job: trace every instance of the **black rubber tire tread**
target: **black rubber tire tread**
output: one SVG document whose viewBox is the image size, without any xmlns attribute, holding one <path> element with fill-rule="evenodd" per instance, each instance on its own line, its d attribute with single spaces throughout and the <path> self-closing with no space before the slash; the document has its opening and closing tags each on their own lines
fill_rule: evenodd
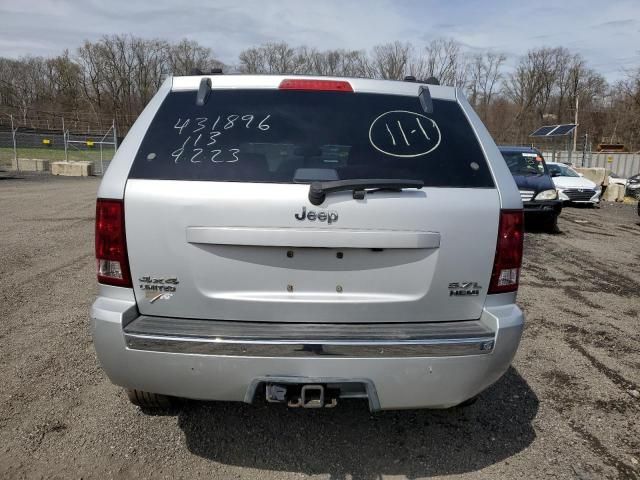
<svg viewBox="0 0 640 480">
<path fill-rule="evenodd" d="M 544 230 L 549 233 L 557 233 L 558 229 L 557 223 L 558 219 L 558 215 L 556 214 L 552 214 L 543 219 L 543 222 Z"/>
<path fill-rule="evenodd" d="M 174 402 L 172 398 L 168 396 L 134 389 L 126 389 L 127 395 L 131 403 L 142 408 L 149 409 L 166 409 L 172 407 Z"/>
</svg>

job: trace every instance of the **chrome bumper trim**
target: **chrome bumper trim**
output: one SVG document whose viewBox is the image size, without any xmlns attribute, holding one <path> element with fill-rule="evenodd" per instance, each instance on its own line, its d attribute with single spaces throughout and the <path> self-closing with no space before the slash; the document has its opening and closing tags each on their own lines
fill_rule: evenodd
<svg viewBox="0 0 640 480">
<path fill-rule="evenodd" d="M 142 315 L 123 328 L 126 345 L 129 349 L 173 353 L 230 356 L 269 357 L 345 357 L 350 358 L 458 356 L 492 353 L 496 333 L 479 320 L 450 322 L 347 324 L 333 323 L 253 322 L 185 319 L 162 317 L 152 317 Z"/>
<path fill-rule="evenodd" d="M 172 353 L 229 356 L 282 357 L 313 357 L 324 356 L 358 358 L 415 357 L 454 356 L 488 354 L 494 350 L 494 335 L 475 338 L 410 340 L 402 341 L 395 340 L 355 341 L 281 340 L 239 340 L 219 338 L 206 338 L 178 337 L 129 333 L 124 333 L 128 349 Z"/>
</svg>

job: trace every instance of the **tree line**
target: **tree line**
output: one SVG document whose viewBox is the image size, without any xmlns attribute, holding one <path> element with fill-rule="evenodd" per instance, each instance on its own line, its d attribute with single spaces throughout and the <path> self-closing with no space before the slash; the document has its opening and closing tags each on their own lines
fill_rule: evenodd
<svg viewBox="0 0 640 480">
<path fill-rule="evenodd" d="M 73 53 L 66 51 L 55 57 L 0 58 L 0 107 L 26 117 L 29 112 L 74 113 L 94 116 L 96 120 L 115 117 L 120 132 L 126 131 L 156 91 L 167 74 L 184 75 L 196 68 L 206 71 L 220 67 L 227 73 L 305 74 L 346 76 L 401 80 L 407 76 L 423 79 L 434 76 L 443 84 L 459 86 L 499 143 L 530 143 L 529 134 L 540 125 L 573 122 L 577 103 L 579 110 L 580 136 L 588 133 L 593 142 L 623 143 L 631 150 L 640 150 L 640 68 L 626 73 L 621 81 L 610 83 L 580 55 L 562 47 L 534 48 L 521 57 L 513 70 L 506 67 L 506 55 L 497 52 L 469 53 L 453 39 L 436 39 L 421 47 L 399 41 L 373 46 L 369 51 L 341 49 L 324 50 L 278 42 L 268 43 L 242 50 L 235 65 L 224 65 L 209 48 L 193 41 L 185 40 L 175 43 L 157 39 L 144 39 L 129 35 L 114 35 L 92 42 L 86 41 Z"/>
</svg>

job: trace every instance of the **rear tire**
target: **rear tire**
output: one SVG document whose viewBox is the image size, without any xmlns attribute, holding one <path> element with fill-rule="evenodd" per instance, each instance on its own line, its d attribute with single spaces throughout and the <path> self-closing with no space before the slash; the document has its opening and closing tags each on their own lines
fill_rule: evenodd
<svg viewBox="0 0 640 480">
<path fill-rule="evenodd" d="M 545 216 L 542 220 L 542 227 L 545 232 L 552 233 L 556 233 L 558 230 L 557 222 L 558 216 L 556 213 L 549 215 Z"/>
<path fill-rule="evenodd" d="M 134 389 L 125 389 L 129 400 L 133 404 L 144 409 L 167 409 L 175 405 L 175 400 L 171 397 L 165 395 L 152 393 Z"/>
</svg>

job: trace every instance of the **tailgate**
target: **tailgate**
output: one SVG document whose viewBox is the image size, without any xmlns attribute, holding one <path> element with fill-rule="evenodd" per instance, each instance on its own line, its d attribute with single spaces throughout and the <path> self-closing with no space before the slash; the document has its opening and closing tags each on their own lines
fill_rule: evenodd
<svg viewBox="0 0 640 480">
<path fill-rule="evenodd" d="M 127 247 L 137 301 L 141 314 L 182 318 L 274 322 L 330 322 L 353 323 L 467 320 L 480 317 L 490 279 L 496 246 L 500 199 L 482 148 L 461 107 L 447 89 L 434 87 L 432 105 L 424 99 L 425 88 L 401 82 L 373 82 L 367 85 L 378 92 L 357 92 L 345 81 L 309 80 L 283 81 L 278 88 L 263 88 L 267 78 L 258 78 L 261 88 L 248 88 L 251 77 L 236 80 L 246 82 L 242 88 L 229 88 L 234 79 L 202 78 L 199 89 L 169 92 L 144 136 L 129 173 L 124 196 Z M 348 191 L 332 192 L 316 207 L 309 199 L 310 184 L 316 181 L 370 181 L 404 179 L 425 185 L 422 189 L 377 190 L 355 195 Z"/>
<path fill-rule="evenodd" d="M 497 189 L 431 189 L 368 193 L 366 200 L 354 200 L 349 192 L 331 195 L 322 207 L 315 208 L 307 202 L 308 185 L 296 185 L 148 180 L 128 180 L 125 199 L 126 232 L 131 269 L 140 313 L 148 315 L 227 320 L 354 323 L 463 320 L 480 318 L 492 267 L 496 242 L 499 208 Z M 317 220 L 308 220 L 312 210 Z"/>
</svg>

